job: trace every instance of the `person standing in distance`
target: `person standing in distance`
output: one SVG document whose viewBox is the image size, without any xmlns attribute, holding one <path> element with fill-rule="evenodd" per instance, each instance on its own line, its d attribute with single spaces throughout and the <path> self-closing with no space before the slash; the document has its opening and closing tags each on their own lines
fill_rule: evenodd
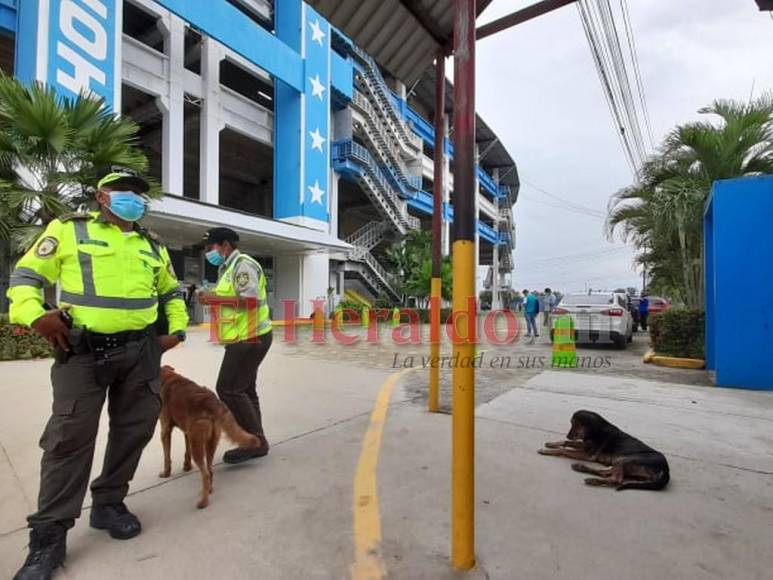
<svg viewBox="0 0 773 580">
<path fill-rule="evenodd" d="M 638 308 L 639 314 L 639 322 L 642 330 L 646 331 L 648 324 L 648 313 L 649 301 L 647 293 L 642 293 L 640 299 Z"/>
<path fill-rule="evenodd" d="M 551 315 L 554 311 L 557 303 L 557 299 L 555 294 L 553 294 L 551 288 L 545 288 L 544 295 L 544 306 L 545 306 L 543 315 L 544 317 L 544 326 L 549 329 L 550 327 L 550 321 Z"/>
<path fill-rule="evenodd" d="M 267 299 L 267 284 L 265 275 L 259 263 L 248 255 L 237 250 L 239 235 L 229 228 L 219 227 L 208 230 L 204 237 L 207 262 L 218 267 L 218 280 L 212 292 L 202 291 L 198 294 L 199 301 L 217 311 L 213 321 L 218 341 L 226 347 L 216 386 L 217 394 L 230 410 L 242 428 L 258 437 L 261 446 L 254 448 L 236 448 L 226 451 L 223 457 L 224 462 L 234 464 L 264 456 L 269 452 L 269 444 L 263 429 L 261 409 L 257 389 L 257 372 L 272 343 L 272 326 Z"/>
<path fill-rule="evenodd" d="M 101 410 L 108 398 L 109 435 L 101 474 L 90 484 L 93 501 L 89 524 L 94 528 L 107 530 L 114 539 L 129 539 L 141 533 L 140 520 L 123 503 L 144 448 L 153 435 L 161 406 L 159 373 L 161 353 L 184 340 L 188 317 L 167 250 L 156 236 L 136 223 L 146 213 L 148 182 L 130 170 L 114 168 L 99 178 L 96 195 L 99 211 L 70 214 L 51 221 L 35 244 L 18 262 L 9 282 L 10 322 L 33 328 L 55 346 L 56 358 L 51 371 L 53 410 L 40 442 L 43 451 L 37 511 L 28 517 L 30 531 L 29 554 L 14 580 L 47 580 L 65 558 L 67 532 L 79 517 L 90 474 Z M 46 310 L 42 289 L 60 284 L 60 308 Z M 158 337 L 153 329 L 160 308 L 164 309 L 170 334 Z"/>
<path fill-rule="evenodd" d="M 537 324 L 536 319 L 539 312 L 539 301 L 536 295 L 536 292 L 530 292 L 524 288 L 523 293 L 525 300 L 525 305 L 524 307 L 527 326 L 527 331 L 526 338 L 538 337 Z"/>
</svg>

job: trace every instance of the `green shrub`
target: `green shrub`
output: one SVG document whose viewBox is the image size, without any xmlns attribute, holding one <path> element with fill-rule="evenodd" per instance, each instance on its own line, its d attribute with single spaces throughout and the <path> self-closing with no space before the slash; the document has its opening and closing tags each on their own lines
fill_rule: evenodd
<svg viewBox="0 0 773 580">
<path fill-rule="evenodd" d="M 53 356 L 53 352 L 48 342 L 41 336 L 32 330 L 9 323 L 6 316 L 0 316 L 0 361 L 7 360 L 45 358 Z"/>
<path fill-rule="evenodd" d="M 428 309 L 416 309 L 421 323 L 429 323 L 431 311 Z M 441 324 L 446 324 L 452 312 L 452 308 L 441 308 L 440 313 Z M 409 321 L 408 315 L 403 315 L 400 322 L 405 322 Z"/>
<path fill-rule="evenodd" d="M 705 314 L 703 310 L 685 309 L 673 309 L 668 311 L 651 315 L 649 319 L 649 329 L 652 346 L 656 354 L 676 357 L 697 358 L 701 359 L 705 357 Z"/>
</svg>

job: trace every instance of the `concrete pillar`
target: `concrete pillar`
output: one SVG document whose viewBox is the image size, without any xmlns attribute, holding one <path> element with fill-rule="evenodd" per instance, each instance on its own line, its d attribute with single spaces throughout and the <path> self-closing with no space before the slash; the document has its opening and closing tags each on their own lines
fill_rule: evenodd
<svg viewBox="0 0 773 580">
<path fill-rule="evenodd" d="M 336 110 L 333 114 L 333 140 L 337 141 L 342 140 L 352 139 L 353 133 L 352 109 L 348 107 L 337 112 Z"/>
<path fill-rule="evenodd" d="M 164 21 L 164 25 L 166 29 L 167 44 L 169 48 L 168 57 L 169 74 L 167 80 L 167 90 L 161 101 L 163 109 L 162 164 L 162 186 L 164 191 L 179 195 L 183 195 L 184 147 L 183 143 L 184 129 L 184 50 L 185 24 L 183 20 L 170 13 Z"/>
<path fill-rule="evenodd" d="M 329 278 L 330 261 L 328 254 L 282 254 L 274 257 L 274 266 L 275 288 L 273 308 L 277 319 L 285 318 L 285 308 L 283 300 L 293 300 L 296 304 L 295 316 L 304 317 L 310 316 L 313 310 L 313 303 L 314 299 L 321 299 L 325 304 Z"/>
<path fill-rule="evenodd" d="M 329 214 L 330 218 L 329 227 L 329 232 L 332 238 L 338 238 L 339 234 L 338 195 L 338 190 L 340 175 L 330 168 L 329 187 Z"/>
<path fill-rule="evenodd" d="M 407 95 L 406 85 L 397 79 L 395 82 L 395 88 L 396 88 L 395 92 L 402 101 L 406 101 Z"/>
<path fill-rule="evenodd" d="M 202 52 L 201 59 L 203 90 L 203 101 L 200 120 L 200 200 L 213 205 L 219 205 L 219 144 L 220 132 L 223 127 L 220 109 L 220 94 L 219 71 L 221 56 L 221 47 L 217 42 L 205 36 L 202 40 Z"/>
<path fill-rule="evenodd" d="M 496 310 L 501 308 L 499 292 L 500 283 L 499 278 L 499 246 L 496 242 L 493 249 L 492 272 L 492 309 Z M 499 184 L 499 169 L 494 167 L 492 176 L 498 188 Z M 500 229 L 500 224 L 499 215 L 497 215 L 495 219 L 495 230 L 498 236 Z M 496 202 L 498 206 L 498 201 Z"/>
</svg>

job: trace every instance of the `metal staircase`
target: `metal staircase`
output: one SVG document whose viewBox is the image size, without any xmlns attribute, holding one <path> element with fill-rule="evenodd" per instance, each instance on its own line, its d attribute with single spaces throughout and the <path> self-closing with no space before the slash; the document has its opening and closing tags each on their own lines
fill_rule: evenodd
<svg viewBox="0 0 773 580">
<path fill-rule="evenodd" d="M 375 259 L 371 252 L 383 239 L 390 226 L 387 222 L 370 221 L 347 237 L 345 241 L 353 246 L 348 255 L 348 261 L 345 265 L 345 271 L 358 275 L 362 280 L 373 292 L 377 296 L 382 290 L 394 298 L 400 299 L 391 284 L 389 272 Z"/>
<path fill-rule="evenodd" d="M 408 214 L 407 204 L 399 196 L 398 185 L 388 178 L 370 154 L 366 148 L 350 140 L 333 142 L 333 159 L 335 169 L 344 175 L 358 182 L 375 207 L 377 211 L 393 225 L 401 235 L 412 229 L 419 229 L 421 220 Z"/>
<path fill-rule="evenodd" d="M 344 241 L 358 248 L 363 248 L 368 251 L 377 246 L 384 238 L 384 233 L 389 229 L 389 224 L 381 221 L 370 221 L 347 237 Z"/>
<path fill-rule="evenodd" d="M 414 159 L 418 153 L 422 151 L 422 141 L 420 137 L 414 134 L 406 124 L 399 111 L 395 108 L 390 91 L 373 58 L 358 46 L 352 45 L 352 53 L 361 65 L 358 69 L 362 74 L 357 75 L 357 79 L 371 101 L 375 104 L 376 111 L 395 138 L 397 144 L 408 159 Z"/>
<path fill-rule="evenodd" d="M 421 177 L 411 175 L 402 156 L 396 139 L 391 135 L 367 98 L 359 91 L 355 89 L 353 95 L 352 104 L 354 109 L 360 113 L 364 123 L 355 122 L 355 131 L 366 140 L 378 157 L 382 165 L 389 171 L 405 186 L 412 189 L 421 189 Z M 417 153 L 414 158 L 419 158 Z"/>
</svg>

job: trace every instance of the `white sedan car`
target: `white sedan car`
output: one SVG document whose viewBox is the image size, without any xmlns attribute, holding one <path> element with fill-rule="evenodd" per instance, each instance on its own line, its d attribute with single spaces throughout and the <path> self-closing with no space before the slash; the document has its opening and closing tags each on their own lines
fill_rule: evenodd
<svg viewBox="0 0 773 580">
<path fill-rule="evenodd" d="M 627 307 L 626 298 L 623 294 L 612 292 L 593 292 L 589 293 L 574 293 L 565 295 L 552 314 L 552 318 L 568 314 L 573 320 L 577 342 L 610 342 L 615 344 L 617 348 L 625 349 L 633 336 L 633 322 L 632 317 Z"/>
</svg>

